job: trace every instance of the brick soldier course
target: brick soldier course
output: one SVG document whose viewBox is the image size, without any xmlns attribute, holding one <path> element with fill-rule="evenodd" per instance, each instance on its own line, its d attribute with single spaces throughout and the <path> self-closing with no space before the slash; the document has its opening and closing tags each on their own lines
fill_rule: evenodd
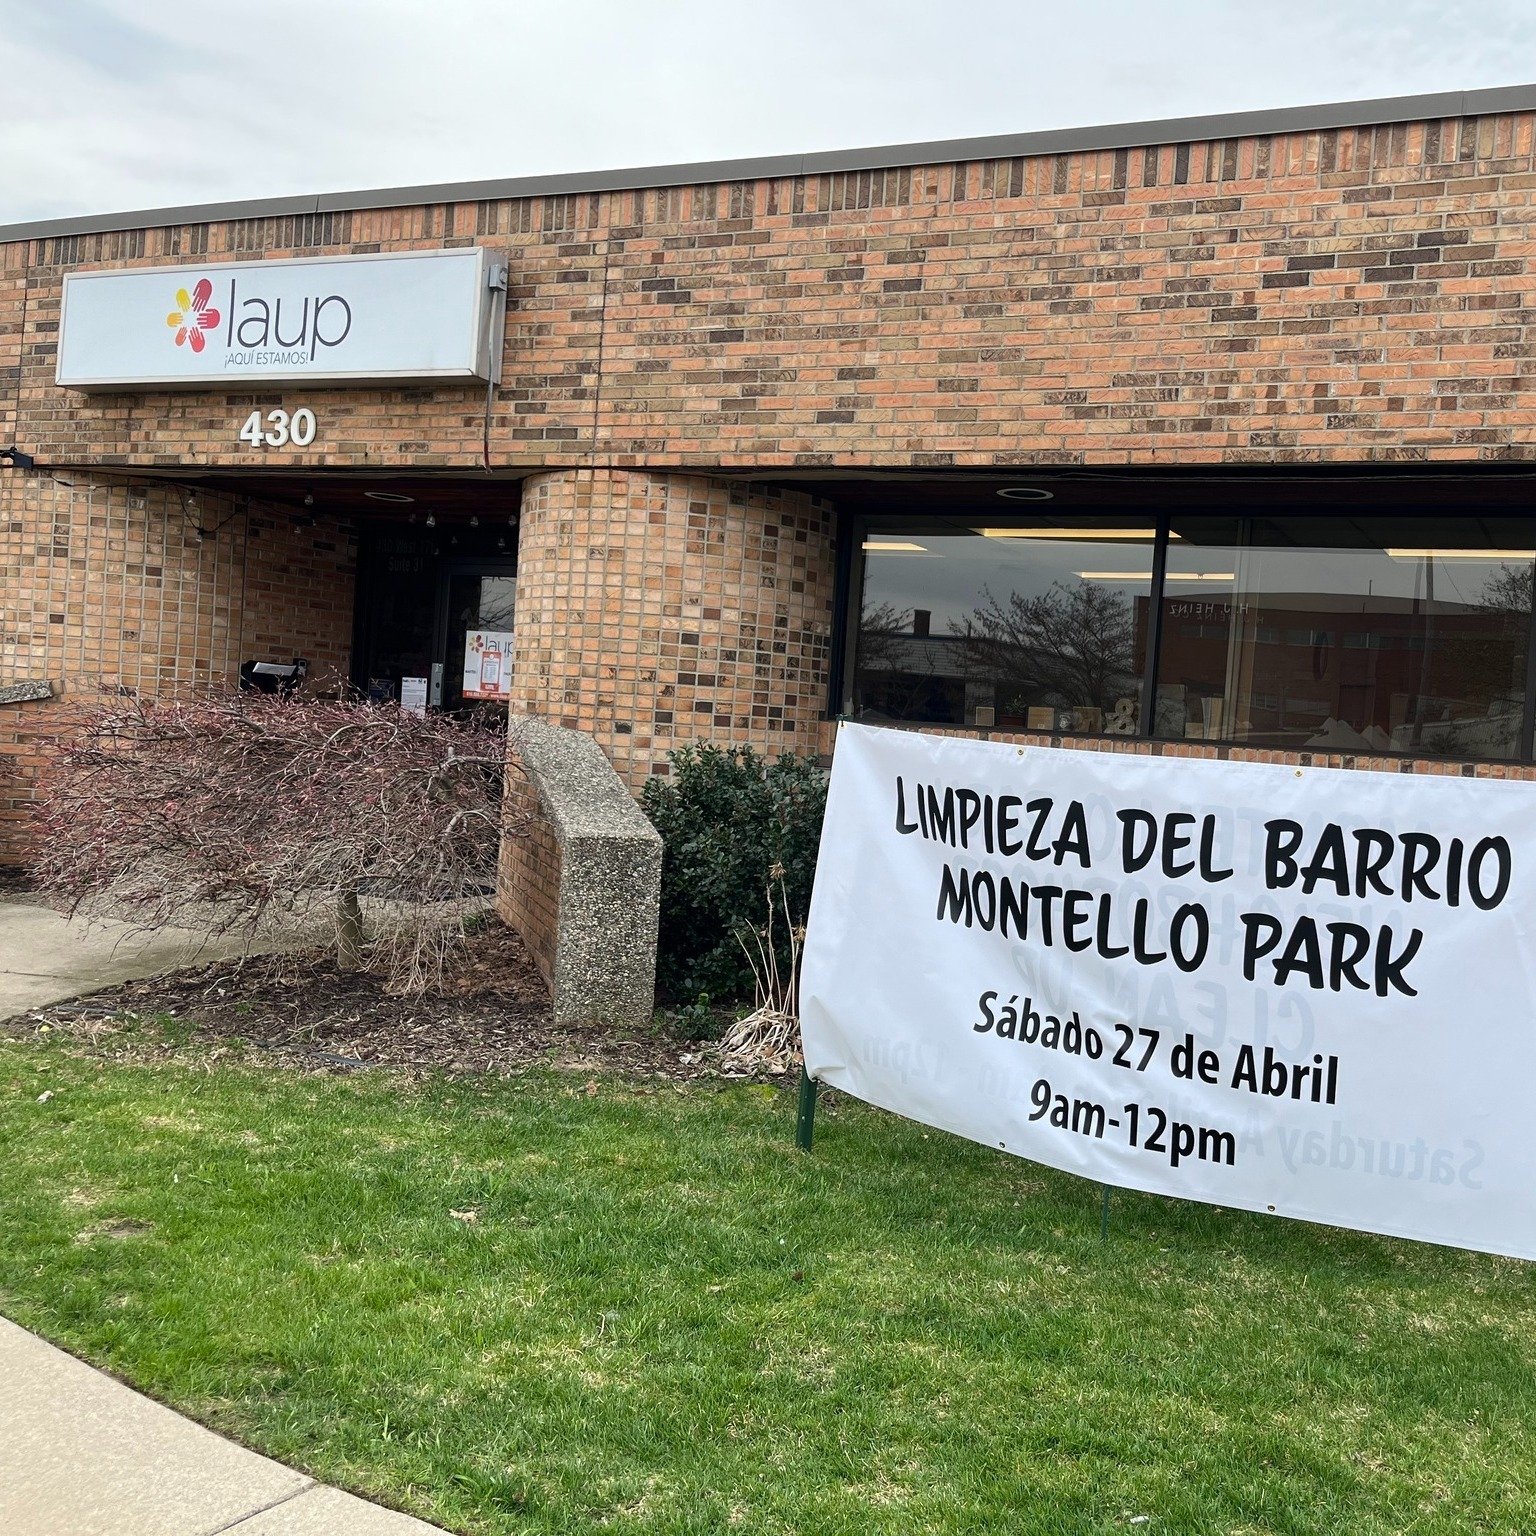
<svg viewBox="0 0 1536 1536">
<path fill-rule="evenodd" d="M 87 218 L 0 229 L 0 450 L 12 444 L 34 464 L 0 468 L 0 686 L 47 682 L 51 698 L 0 705 L 0 863 L 25 851 L 29 789 L 69 700 L 119 688 L 156 694 L 232 680 L 241 658 L 301 654 L 336 676 L 351 668 L 358 536 L 372 515 L 354 491 L 359 474 L 410 477 L 426 499 L 434 480 L 488 515 L 520 517 L 513 707 L 593 734 L 632 790 L 664 765 L 667 748 L 702 737 L 780 749 L 829 744 L 839 576 L 851 560 L 836 482 L 893 474 L 1298 470 L 1380 467 L 1465 476 L 1536 457 L 1528 388 L 1536 363 L 1536 86 L 807 157 Z M 500 384 L 81 394 L 53 383 L 62 286 L 67 272 L 434 249 L 476 245 L 507 253 L 510 285 Z M 312 447 L 253 450 L 235 436 L 250 410 L 307 404 L 322 424 Z M 1526 776 L 1523 766 L 1388 760 L 1378 767 Z M 1137 741 L 1122 750 L 1277 757 L 1223 746 Z"/>
</svg>

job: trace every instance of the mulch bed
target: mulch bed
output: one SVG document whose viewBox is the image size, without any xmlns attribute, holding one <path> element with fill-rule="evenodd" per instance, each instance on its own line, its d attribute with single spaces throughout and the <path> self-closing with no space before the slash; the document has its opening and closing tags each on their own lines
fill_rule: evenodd
<svg viewBox="0 0 1536 1536">
<path fill-rule="evenodd" d="M 343 1071 L 376 1065 L 425 1071 L 517 1073 L 539 1065 L 589 1074 L 609 1073 L 677 1079 L 748 1075 L 722 1068 L 714 1051 L 666 1031 L 555 1024 L 543 980 L 519 937 L 493 921 L 470 935 L 444 992 L 401 997 L 388 995 L 380 979 L 366 972 L 340 973 L 330 948 L 220 962 L 148 980 L 131 982 L 78 1000 L 32 1011 L 0 1027 L 24 1035 L 46 1028 L 104 1046 L 116 1035 L 131 1052 L 170 1052 L 183 1032 L 197 1046 L 229 1046 L 302 1068 Z M 172 1017 L 180 1028 L 151 1034 L 138 1027 L 147 1019 Z"/>
</svg>

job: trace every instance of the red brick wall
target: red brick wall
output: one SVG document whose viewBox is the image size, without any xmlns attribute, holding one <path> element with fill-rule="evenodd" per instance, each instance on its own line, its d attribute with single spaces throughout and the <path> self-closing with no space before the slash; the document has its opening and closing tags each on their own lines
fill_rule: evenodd
<svg viewBox="0 0 1536 1536">
<path fill-rule="evenodd" d="M 688 475 L 580 470 L 536 476 L 524 485 L 519 546 L 518 613 L 514 652 L 513 709 L 591 732 L 633 790 L 664 766 L 667 749 L 701 739 L 755 746 L 764 751 L 811 750 L 826 703 L 835 567 L 832 508 L 805 494 Z"/>
<path fill-rule="evenodd" d="M 513 286 L 502 383 L 489 424 L 492 464 L 724 465 L 997 465 L 1528 457 L 1533 451 L 1527 384 L 1536 348 L 1529 297 L 1535 271 L 1533 117 L 1520 114 L 894 170 L 217 224 L 32 241 L 0 249 L 0 338 L 15 322 L 17 272 L 26 273 L 18 440 L 55 462 L 479 465 L 483 395 L 476 389 L 303 391 L 322 423 L 313 449 L 254 453 L 234 438 L 245 411 L 279 395 L 76 397 L 50 384 L 60 285 L 68 268 L 488 244 L 510 250 Z"/>
<path fill-rule="evenodd" d="M 642 222 L 616 235 L 608 273 L 599 450 L 794 463 L 1005 464 L 1388 456 L 1524 448 L 1531 434 L 1521 389 L 1532 251 L 1528 213 L 1534 166 L 1530 119 L 1483 120 L 1463 135 L 1442 125 L 1306 135 L 825 178 L 755 187 L 723 229 L 731 255 L 683 226 Z"/>
<path fill-rule="evenodd" d="M 512 836 L 503 835 L 498 862 L 496 900 L 496 912 L 524 939 L 547 985 L 552 983 L 557 948 L 560 889 L 560 854 L 553 828 L 540 809 L 536 792 L 515 761 L 510 762 L 506 779 L 507 819 L 516 829 Z"/>
<path fill-rule="evenodd" d="M 349 524 L 326 518 L 309 527 L 295 522 L 291 512 L 250 503 L 244 521 L 243 572 L 238 611 L 238 662 L 248 659 L 288 659 L 300 655 L 311 662 L 309 689 L 331 689 L 347 683 L 350 675 L 357 552 L 357 534 Z"/>
<path fill-rule="evenodd" d="M 350 529 L 333 523 L 299 528 L 290 512 L 237 497 L 214 496 L 139 482 L 108 482 L 77 471 L 59 475 L 0 469 L 0 684 L 46 678 L 55 690 L 51 703 L 0 706 L 0 865 L 21 857 L 28 803 L 50 739 L 67 721 L 69 705 L 111 690 L 164 696 L 202 687 L 234 685 L 244 658 L 305 655 L 314 663 L 317 681 L 345 674 L 349 662 L 355 542 Z"/>
<path fill-rule="evenodd" d="M 21 375 L 20 364 L 25 317 L 27 245 L 0 245 L 0 446 L 9 446 L 17 440 L 18 424 L 17 419 Z M 0 510 L 3 510 L 3 493 L 0 493 Z"/>
<path fill-rule="evenodd" d="M 23 861 L 28 845 L 28 818 L 32 791 L 47 762 L 50 748 L 59 726 L 60 716 L 58 706 L 48 703 L 0 705 L 0 868 Z"/>
</svg>

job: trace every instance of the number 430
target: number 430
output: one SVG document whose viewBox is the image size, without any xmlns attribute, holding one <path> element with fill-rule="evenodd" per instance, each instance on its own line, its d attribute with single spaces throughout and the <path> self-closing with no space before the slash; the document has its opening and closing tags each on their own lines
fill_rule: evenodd
<svg viewBox="0 0 1536 1536">
<path fill-rule="evenodd" d="M 291 413 L 280 409 L 269 411 L 265 416 L 258 410 L 252 411 L 244 423 L 238 435 L 239 439 L 254 448 L 268 447 L 279 448 L 289 445 L 307 447 L 315 440 L 317 425 L 314 412 L 306 406 Z"/>
</svg>

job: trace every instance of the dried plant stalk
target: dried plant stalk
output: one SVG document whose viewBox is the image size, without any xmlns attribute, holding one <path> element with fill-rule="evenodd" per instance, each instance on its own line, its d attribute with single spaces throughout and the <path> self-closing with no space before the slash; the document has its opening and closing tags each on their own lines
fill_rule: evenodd
<svg viewBox="0 0 1536 1536">
<path fill-rule="evenodd" d="M 791 1070 L 799 1059 L 798 979 L 805 929 L 795 924 L 790 913 L 783 866 L 773 865 L 765 891 L 767 918 L 761 928 L 743 927 L 736 934 L 756 979 L 755 1009 L 731 1026 L 719 1045 L 722 1062 L 729 1070 L 756 1070 L 780 1075 Z M 776 939 L 778 923 L 782 919 L 789 937 L 788 969 L 781 967 Z"/>
</svg>

